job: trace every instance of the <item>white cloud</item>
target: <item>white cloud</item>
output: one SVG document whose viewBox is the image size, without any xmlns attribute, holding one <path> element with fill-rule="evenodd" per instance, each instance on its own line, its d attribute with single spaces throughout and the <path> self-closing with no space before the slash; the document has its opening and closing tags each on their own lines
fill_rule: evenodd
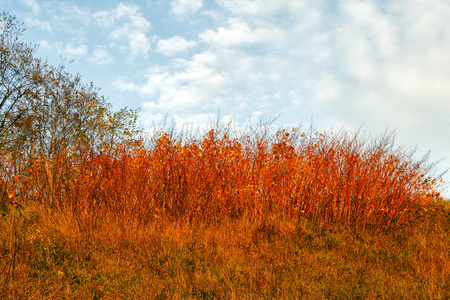
<svg viewBox="0 0 450 300">
<path fill-rule="evenodd" d="M 109 37 L 120 45 L 119 49 L 123 52 L 128 54 L 128 59 L 131 61 L 137 58 L 146 58 L 151 47 L 151 42 L 147 35 L 151 28 L 151 23 L 143 17 L 139 11 L 139 7 L 135 5 L 129 5 L 120 3 L 116 8 L 110 11 L 101 11 L 94 14 L 93 16 L 97 25 L 109 31 Z"/>
<path fill-rule="evenodd" d="M 40 7 L 38 3 L 34 0 L 21 0 L 22 3 L 26 6 L 31 9 L 32 13 L 36 15 L 37 14 L 40 12 Z"/>
<path fill-rule="evenodd" d="M 158 41 L 157 46 L 157 50 L 161 53 L 166 56 L 173 56 L 176 54 L 184 52 L 188 49 L 194 47 L 197 43 L 193 41 L 188 41 L 183 38 L 184 37 L 179 36 L 175 36 L 168 39 L 162 39 Z"/>
<path fill-rule="evenodd" d="M 89 58 L 89 62 L 95 65 L 107 65 L 113 63 L 113 58 L 104 47 L 100 46 L 96 46 L 96 47 L 92 54 Z"/>
<path fill-rule="evenodd" d="M 71 43 L 68 43 L 65 48 L 58 51 L 61 55 L 70 59 L 76 59 L 78 58 L 87 56 L 88 51 L 88 47 L 86 45 L 82 44 L 75 46 Z"/>
<path fill-rule="evenodd" d="M 248 23 L 243 20 L 235 18 L 230 18 L 227 23 L 228 27 L 220 27 L 215 30 L 208 29 L 199 35 L 201 41 L 207 43 L 213 47 L 220 48 L 234 46 L 243 46 L 260 43 L 279 43 L 288 36 L 285 31 L 280 29 L 276 24 L 271 24 L 271 27 L 260 26 L 253 28 Z"/>
<path fill-rule="evenodd" d="M 51 23 L 48 21 L 44 21 L 33 18 L 31 18 L 27 17 L 25 22 L 27 26 L 34 27 L 47 31 L 53 34 L 54 32 L 52 28 Z"/>
<path fill-rule="evenodd" d="M 175 69 L 183 69 L 178 72 L 173 73 L 167 68 L 156 67 L 149 69 L 147 76 L 147 83 L 143 86 L 121 82 L 120 85 L 123 89 L 130 90 L 135 90 L 148 97 L 158 97 L 158 102 L 145 103 L 144 107 L 149 110 L 170 111 L 175 114 L 183 115 L 183 112 L 191 111 L 195 108 L 198 114 L 206 113 L 215 109 L 217 102 L 224 101 L 219 96 L 228 97 L 226 92 L 229 88 L 229 78 L 217 72 L 217 67 L 219 63 L 216 56 L 208 51 L 194 56 L 192 60 L 177 59 L 174 63 Z"/>
<path fill-rule="evenodd" d="M 364 123 L 369 131 L 380 132 L 388 126 L 398 131 L 398 141 L 408 144 L 417 143 L 425 150 L 432 146 L 442 150 L 434 154 L 438 157 L 447 156 L 450 160 L 450 140 L 444 139 L 450 126 L 450 42 L 450 3 L 442 0 L 372 1 L 351 0 L 338 2 L 321 1 L 259 0 L 216 0 L 220 8 L 210 14 L 219 15 L 215 24 L 204 29 L 198 36 L 199 42 L 195 54 L 189 57 L 172 57 L 169 65 L 151 68 L 147 73 L 145 83 L 122 82 L 122 88 L 139 92 L 147 101 L 143 107 L 143 117 L 157 118 L 166 113 L 180 120 L 204 120 L 207 115 L 213 115 L 220 109 L 222 114 L 232 116 L 240 123 L 254 112 L 271 116 L 283 113 L 283 120 L 290 122 L 314 117 L 315 122 L 326 128 L 331 125 L 355 129 Z M 160 40 L 157 49 L 168 54 L 175 48 L 175 41 Z"/>
<path fill-rule="evenodd" d="M 255 0 L 251 1 L 241 0 L 216 0 L 220 5 L 232 13 L 232 14 L 237 16 L 242 15 L 253 15 L 261 17 L 266 17 L 270 14 L 277 14 L 281 10 L 287 9 L 286 1 L 281 0 L 277 1 L 263 0 Z"/>
<path fill-rule="evenodd" d="M 58 32 L 63 32 L 66 36 L 70 36 L 72 40 L 84 38 L 88 30 L 91 23 L 91 13 L 89 9 L 85 7 L 82 7 L 65 2 L 51 1 L 47 1 L 42 4 L 42 9 L 45 13 L 43 18 L 49 19 L 45 21 L 50 22 L 54 31 Z"/>
<path fill-rule="evenodd" d="M 94 19 L 96 24 L 101 27 L 106 28 L 112 27 L 114 25 L 116 17 L 113 12 L 109 11 L 101 11 L 94 13 L 93 16 Z"/>
<path fill-rule="evenodd" d="M 172 11 L 174 14 L 179 16 L 194 13 L 201 9 L 203 5 L 203 0 L 175 0 L 170 2 L 170 3 L 172 7 Z"/>
<path fill-rule="evenodd" d="M 51 44 L 46 40 L 41 40 L 37 43 L 39 46 L 39 50 L 45 50 L 43 51 L 53 50 L 53 48 Z"/>
</svg>

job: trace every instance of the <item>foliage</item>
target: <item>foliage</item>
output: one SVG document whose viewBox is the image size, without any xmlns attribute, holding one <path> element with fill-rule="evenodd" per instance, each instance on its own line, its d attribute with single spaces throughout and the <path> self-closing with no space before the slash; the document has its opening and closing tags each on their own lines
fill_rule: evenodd
<svg viewBox="0 0 450 300">
<path fill-rule="evenodd" d="M 35 56 L 37 49 L 21 41 L 21 36 L 25 29 L 12 17 L 4 12 L 0 20 L 1 33 L 0 56 L 0 152 L 7 156 L 12 156 L 15 167 L 2 163 L 4 177 L 2 186 L 4 192 L 9 188 L 12 172 L 36 157 L 46 161 L 45 172 L 48 182 L 58 181 L 63 168 L 69 163 L 61 160 L 68 158 L 65 154 L 69 150 L 72 159 L 79 155 L 81 148 L 88 147 L 97 151 L 108 151 L 117 141 L 124 144 L 131 143 L 140 130 L 136 125 L 138 115 L 136 110 L 123 109 L 113 112 L 111 106 L 92 83 L 87 85 L 82 83 L 80 76 L 73 76 L 65 71 L 63 62 L 58 66 L 53 66 Z"/>
<path fill-rule="evenodd" d="M 425 160 L 415 160 L 413 155 L 393 146 L 393 134 L 370 140 L 358 133 L 302 132 L 297 129 L 279 131 L 273 134 L 243 134 L 239 137 L 228 128 L 221 136 L 212 129 L 198 139 L 184 140 L 166 132 L 149 141 L 144 148 L 142 140 L 127 145 L 117 144 L 107 152 L 97 152 L 87 146 L 79 149 L 76 156 L 70 149 L 60 149 L 58 159 L 53 161 L 57 168 L 56 176 L 50 176 L 50 161 L 38 157 L 29 157 L 29 167 L 21 172 L 21 193 L 30 199 L 39 199 L 61 208 L 69 208 L 77 215 L 87 214 L 91 218 L 89 227 L 106 214 L 114 215 L 121 220 L 134 220 L 140 225 L 164 215 L 176 220 L 195 222 L 215 223 L 227 218 L 246 216 L 257 220 L 265 217 L 267 213 L 279 213 L 288 218 L 306 217 L 328 227 L 338 222 L 350 228 L 370 228 L 374 230 L 392 230 L 424 213 L 431 202 L 438 198 L 439 178 L 430 178 L 429 173 L 432 165 Z"/>
</svg>

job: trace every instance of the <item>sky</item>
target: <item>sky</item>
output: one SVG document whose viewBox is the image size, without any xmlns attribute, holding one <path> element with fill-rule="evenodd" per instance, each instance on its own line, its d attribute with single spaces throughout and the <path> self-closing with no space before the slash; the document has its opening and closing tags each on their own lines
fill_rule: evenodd
<svg viewBox="0 0 450 300">
<path fill-rule="evenodd" d="M 361 127 L 374 135 L 383 133 L 387 128 L 396 132 L 396 146 L 418 146 L 418 157 L 431 150 L 431 161 L 443 160 L 438 166 L 438 172 L 450 167 L 450 2 L 446 0 L 301 0 L 134 0 L 128 1 L 104 0 L 64 0 L 56 1 L 34 0 L 0 0 L 0 8 L 25 23 L 24 41 L 40 45 L 37 55 L 57 65 L 64 56 L 69 73 L 80 73 L 85 82 L 93 82 L 116 108 L 140 108 L 140 121 L 145 129 L 167 116 L 178 124 L 187 123 L 200 126 L 214 120 L 219 112 L 224 122 L 231 120 L 241 125 L 250 119 L 278 117 L 277 122 L 289 126 L 313 123 L 321 130 L 337 129 L 356 130 Z M 450 174 L 443 177 L 450 183 Z"/>
</svg>

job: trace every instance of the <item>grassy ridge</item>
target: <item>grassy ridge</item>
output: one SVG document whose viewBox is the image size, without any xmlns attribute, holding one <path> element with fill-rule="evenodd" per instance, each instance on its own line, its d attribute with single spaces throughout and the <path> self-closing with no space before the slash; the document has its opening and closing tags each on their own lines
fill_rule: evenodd
<svg viewBox="0 0 450 300">
<path fill-rule="evenodd" d="M 449 299 L 450 291 L 450 207 L 447 201 L 434 204 L 426 216 L 393 232 L 376 233 L 339 227 L 325 228 L 305 219 L 294 221 L 275 215 L 268 215 L 266 221 L 252 222 L 247 218 L 227 220 L 215 225 L 190 224 L 162 218 L 143 227 L 124 226 L 120 221 L 104 220 L 94 230 L 87 232 L 79 230 L 78 218 L 66 214 L 49 212 L 40 204 L 30 204 L 28 208 L 16 212 L 12 222 L 9 215 L 2 218 L 0 226 L 8 233 L 14 232 L 14 239 L 2 233 L 0 244 L 2 253 L 0 283 L 1 299 L 255 299 L 295 299 L 301 297 L 308 299 Z"/>
<path fill-rule="evenodd" d="M 209 131 L 199 138 L 161 132 L 145 143 L 116 145 L 100 153 L 88 148 L 64 149 L 44 159 L 30 156 L 14 159 L 6 153 L 2 158 L 3 189 L 0 246 L 0 298 L 13 299 L 147 299 L 221 299 L 272 298 L 349 299 L 448 298 L 450 287 L 450 210 L 448 202 L 441 200 L 438 193 L 439 179 L 429 175 L 433 166 L 425 159 L 415 160 L 412 152 L 393 147 L 393 135 L 370 139 L 358 134 L 287 130 L 275 132 L 259 129 L 238 134 L 227 127 Z"/>
</svg>

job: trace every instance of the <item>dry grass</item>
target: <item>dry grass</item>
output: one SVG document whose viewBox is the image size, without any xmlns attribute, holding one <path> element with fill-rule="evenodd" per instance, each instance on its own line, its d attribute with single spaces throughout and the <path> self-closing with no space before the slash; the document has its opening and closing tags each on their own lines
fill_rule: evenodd
<svg viewBox="0 0 450 300">
<path fill-rule="evenodd" d="M 164 219 L 155 220 L 145 226 L 132 228 L 122 227 L 121 222 L 106 219 L 90 232 L 79 231 L 79 218 L 58 212 L 49 212 L 38 203 L 18 212 L 12 228 L 7 215 L 1 219 L 1 226 L 8 232 L 15 232 L 14 245 L 8 235 L 2 235 L 0 243 L 2 252 L 0 286 L 2 299 L 232 299 L 293 299 L 301 297 L 307 299 L 447 299 L 450 295 L 450 207 L 447 202 L 437 203 L 428 216 L 394 232 L 378 233 L 348 229 L 344 227 L 326 228 L 303 218 L 295 222 L 278 215 L 268 215 L 266 220 L 255 222 L 245 217 L 210 225 L 192 224 Z M 15 254 L 11 254 L 11 246 Z"/>
<path fill-rule="evenodd" d="M 450 297 L 450 205 L 436 191 L 438 179 L 429 175 L 431 165 L 424 160 L 414 160 L 412 154 L 393 147 L 391 135 L 368 141 L 359 135 L 304 132 L 296 130 L 235 135 L 228 131 L 211 131 L 198 139 L 183 139 L 172 134 L 160 134 L 145 147 L 138 143 L 132 147 L 117 145 L 108 152 L 97 153 L 89 149 L 62 152 L 51 158 L 27 157 L 19 162 L 5 155 L 2 161 L 4 187 L 0 223 L 0 299 L 7 299 L 291 299 L 301 298 L 310 299 L 445 299 Z"/>
</svg>

